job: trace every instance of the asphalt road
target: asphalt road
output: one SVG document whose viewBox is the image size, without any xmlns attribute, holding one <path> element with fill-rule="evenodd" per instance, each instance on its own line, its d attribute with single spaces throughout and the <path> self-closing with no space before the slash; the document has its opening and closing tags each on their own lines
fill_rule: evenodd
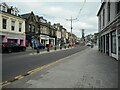
<svg viewBox="0 0 120 90">
<path fill-rule="evenodd" d="M 44 65 L 60 59 L 73 54 L 78 52 L 87 48 L 88 47 L 85 46 L 81 47 L 77 47 L 61 51 L 49 53 L 38 55 L 31 55 L 33 56 L 27 55 L 28 53 L 29 52 L 25 53 L 27 52 L 16 54 L 4 54 L 2 57 L 2 81 L 6 81 L 7 79 L 7 81 L 13 79 L 15 76 L 26 73 L 27 72 L 30 70 L 31 70 Z"/>
</svg>

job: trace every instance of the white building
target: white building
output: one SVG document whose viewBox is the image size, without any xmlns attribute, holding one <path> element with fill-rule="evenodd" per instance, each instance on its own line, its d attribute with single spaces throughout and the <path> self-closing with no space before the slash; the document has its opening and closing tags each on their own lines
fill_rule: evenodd
<svg viewBox="0 0 120 90">
<path fill-rule="evenodd" d="M 61 35 L 62 37 L 61 27 L 60 23 L 54 24 L 54 27 L 57 28 L 56 35 L 57 36 L 56 45 L 59 45 L 60 47 L 61 41 Z"/>
<path fill-rule="evenodd" d="M 1 42 L 15 42 L 17 43 L 25 46 L 25 38 L 26 40 L 25 35 L 25 20 L 23 19 L 19 16 L 18 17 L 18 12 L 19 12 L 17 8 L 10 7 L 6 4 L 4 3 L 0 3 L 0 35 L 2 38 Z"/>
<path fill-rule="evenodd" d="M 115 2 L 110 2 L 110 0 L 106 0 L 106 2 L 102 2 L 102 3 L 97 15 L 98 17 L 98 29 L 99 35 L 98 33 L 99 45 L 99 51 L 103 52 L 104 53 L 117 59 L 118 60 L 120 60 L 120 2 L 119 0 Z"/>
</svg>

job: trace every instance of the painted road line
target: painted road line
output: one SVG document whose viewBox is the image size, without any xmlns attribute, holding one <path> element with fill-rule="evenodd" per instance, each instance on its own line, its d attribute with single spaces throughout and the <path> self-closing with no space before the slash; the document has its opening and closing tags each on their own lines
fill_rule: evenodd
<svg viewBox="0 0 120 90">
<path fill-rule="evenodd" d="M 8 83 L 1 85 L 0 86 L 1 88 L 10 84 L 11 84 L 9 81 Z"/>
<path fill-rule="evenodd" d="M 19 80 L 23 78 L 28 75 L 33 74 L 44 69 L 56 64 L 57 63 L 66 59 L 74 55 L 80 53 L 78 52 L 76 53 L 75 53 L 64 58 L 58 59 L 58 60 L 45 65 L 39 67 L 35 69 L 29 71 L 25 74 L 23 75 L 19 75 L 14 78 L 14 80 L 8 81 L 6 81 L 2 83 L 2 87 L 3 87 L 9 84 L 14 81 Z M 1 88 L 1 84 L 0 86 Z"/>
<path fill-rule="evenodd" d="M 21 79 L 25 76 L 21 75 L 19 75 L 14 78 L 15 79 Z"/>
</svg>

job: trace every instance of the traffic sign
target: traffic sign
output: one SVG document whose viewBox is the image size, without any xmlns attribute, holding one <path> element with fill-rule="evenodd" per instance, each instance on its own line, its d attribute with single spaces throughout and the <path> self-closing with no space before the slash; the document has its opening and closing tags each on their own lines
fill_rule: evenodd
<svg viewBox="0 0 120 90">
<path fill-rule="evenodd" d="M 32 44 L 35 43 L 35 39 L 31 39 L 31 42 Z"/>
</svg>

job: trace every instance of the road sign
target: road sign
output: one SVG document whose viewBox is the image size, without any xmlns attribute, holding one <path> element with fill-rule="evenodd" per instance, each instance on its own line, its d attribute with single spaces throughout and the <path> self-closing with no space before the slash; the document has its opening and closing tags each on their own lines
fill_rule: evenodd
<svg viewBox="0 0 120 90">
<path fill-rule="evenodd" d="M 31 42 L 32 44 L 35 43 L 35 39 L 31 39 Z"/>
</svg>

